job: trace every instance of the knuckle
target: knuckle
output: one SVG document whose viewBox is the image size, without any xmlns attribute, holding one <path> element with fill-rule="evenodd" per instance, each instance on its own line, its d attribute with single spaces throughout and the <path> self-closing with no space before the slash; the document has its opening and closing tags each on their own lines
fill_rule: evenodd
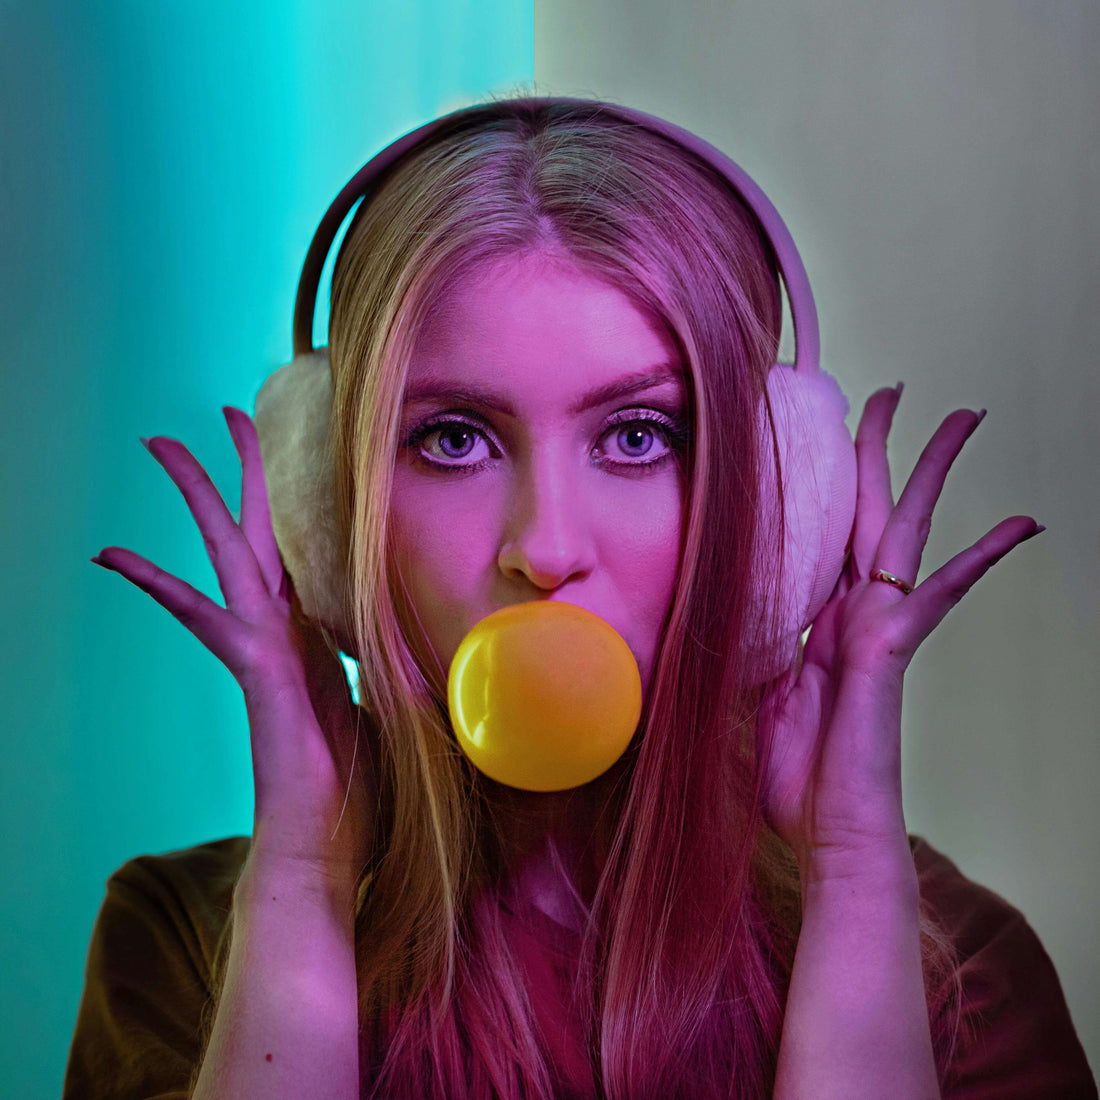
<svg viewBox="0 0 1100 1100">
<path fill-rule="evenodd" d="M 951 607 L 959 603 L 971 588 L 973 581 L 970 577 L 962 573 L 955 572 L 948 576 L 943 578 L 937 586 L 938 593 Z"/>
<path fill-rule="evenodd" d="M 971 583 L 965 583 L 959 580 L 949 582 L 944 588 L 943 593 L 950 605 L 955 606 L 962 600 L 969 591 L 971 587 Z"/>
<path fill-rule="evenodd" d="M 920 547 L 923 549 L 927 542 L 930 535 L 932 523 L 930 515 L 922 515 L 918 521 L 917 532 Z"/>
<path fill-rule="evenodd" d="M 885 440 L 885 433 L 880 426 L 871 426 L 861 423 L 857 429 L 854 444 L 858 452 L 871 447 L 881 447 Z"/>
<path fill-rule="evenodd" d="M 266 648 L 254 631 L 246 631 L 237 648 L 237 656 L 242 667 L 258 671 L 264 668 L 266 664 Z"/>
<path fill-rule="evenodd" d="M 201 616 L 203 598 L 198 592 L 188 592 L 178 606 L 177 616 L 183 624 L 191 628 L 197 625 Z"/>
<path fill-rule="evenodd" d="M 957 449 L 951 442 L 938 435 L 931 440 L 922 456 L 925 462 L 936 466 L 940 466 L 952 462 Z"/>
</svg>

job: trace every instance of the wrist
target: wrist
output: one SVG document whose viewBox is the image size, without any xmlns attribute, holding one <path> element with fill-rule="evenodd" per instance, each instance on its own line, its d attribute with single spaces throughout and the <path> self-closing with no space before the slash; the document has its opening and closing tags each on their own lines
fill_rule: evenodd
<svg viewBox="0 0 1100 1100">
<path fill-rule="evenodd" d="M 887 894 L 917 897 L 918 879 L 907 835 L 902 827 L 899 832 L 842 844 L 816 845 L 798 860 L 804 905 L 813 897 L 826 896 L 870 897 Z"/>
<path fill-rule="evenodd" d="M 359 880 L 348 873 L 338 873 L 328 864 L 290 852 L 268 840 L 260 828 L 254 832 L 249 852 L 234 891 L 234 901 L 238 904 L 251 905 L 271 903 L 300 911 L 313 911 L 320 915 L 330 916 L 353 930 Z"/>
<path fill-rule="evenodd" d="M 824 849 L 802 870 L 802 921 L 785 1011 L 774 1097 L 897 1096 L 939 1096 L 925 996 L 920 947 L 918 879 L 905 835 L 864 846 Z"/>
<path fill-rule="evenodd" d="M 215 1098 L 244 1096 L 342 1098 L 358 1094 L 358 1004 L 353 907 L 328 878 L 301 860 L 285 860 L 255 841 L 234 890 L 232 928 L 229 951 L 216 1002 L 215 1015 L 193 1096 Z"/>
</svg>

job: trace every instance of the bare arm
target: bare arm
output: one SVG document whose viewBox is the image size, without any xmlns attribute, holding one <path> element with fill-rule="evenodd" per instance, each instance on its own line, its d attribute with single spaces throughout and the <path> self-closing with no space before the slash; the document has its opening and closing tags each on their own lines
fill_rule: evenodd
<svg viewBox="0 0 1100 1100">
<path fill-rule="evenodd" d="M 815 620 L 799 667 L 764 701 L 759 726 L 769 820 L 797 856 L 803 885 L 803 924 L 797 947 L 780 1047 L 775 1094 L 779 1098 L 889 1097 L 893 1100 L 922 1100 L 939 1095 L 921 968 L 917 878 L 906 839 L 901 782 L 901 706 L 904 673 L 915 651 L 949 611 L 998 559 L 1042 529 L 1028 516 L 1009 517 L 913 588 L 936 504 L 950 467 L 984 414 L 958 410 L 945 418 L 927 445 L 895 505 L 886 453 L 886 438 L 902 388 L 874 392 L 865 408 L 856 437 L 858 480 L 856 512 L 849 559 L 832 596 Z"/>
<path fill-rule="evenodd" d="M 194 1100 L 253 1096 L 344 1100 L 359 1093 L 358 1016 L 354 940 L 354 895 L 309 871 L 264 859 L 263 851 L 255 850 L 246 864 L 232 901 L 234 920 L 228 964 L 213 1027 L 193 1094 Z"/>
<path fill-rule="evenodd" d="M 158 436 L 146 445 L 179 488 L 201 532 L 225 599 L 225 608 L 130 550 L 108 546 L 94 561 L 128 578 L 173 614 L 229 669 L 243 690 L 249 718 L 255 791 L 255 820 L 251 850 L 235 890 L 230 951 L 211 1034 L 194 1090 L 196 1097 L 345 1098 L 358 1093 L 358 1015 L 354 939 L 354 905 L 359 877 L 366 863 L 373 829 L 368 721 L 353 704 L 339 663 L 315 624 L 302 619 L 281 562 L 271 526 L 261 457 L 254 427 L 245 413 L 227 408 L 227 422 L 242 462 L 241 518 L 235 521 L 205 471 L 181 443 Z"/>
<path fill-rule="evenodd" d="M 803 893 L 803 918 L 785 1014 L 774 1095 L 777 1100 L 798 1097 L 859 1097 L 939 1098 L 939 1092 L 924 992 L 919 939 L 917 877 L 904 833 L 895 853 L 881 852 L 874 858 L 853 858 L 846 869 L 835 865 L 827 875 L 807 875 Z"/>
</svg>

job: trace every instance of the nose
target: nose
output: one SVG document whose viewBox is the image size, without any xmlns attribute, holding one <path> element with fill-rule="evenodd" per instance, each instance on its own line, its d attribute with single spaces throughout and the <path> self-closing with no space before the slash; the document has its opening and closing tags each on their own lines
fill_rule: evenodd
<svg viewBox="0 0 1100 1100">
<path fill-rule="evenodd" d="M 519 482 L 513 495 L 498 556 L 499 569 L 510 578 L 524 577 L 539 589 L 550 591 L 559 588 L 568 581 L 581 579 L 592 572 L 595 562 L 595 539 L 579 479 L 571 475 L 562 462 L 543 461 L 532 465 Z"/>
</svg>

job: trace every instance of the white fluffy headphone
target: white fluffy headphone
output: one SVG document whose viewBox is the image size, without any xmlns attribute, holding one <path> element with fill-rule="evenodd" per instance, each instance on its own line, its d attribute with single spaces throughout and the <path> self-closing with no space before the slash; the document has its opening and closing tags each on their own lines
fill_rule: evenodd
<svg viewBox="0 0 1100 1100">
<path fill-rule="evenodd" d="M 727 155 L 688 131 L 647 113 L 596 101 L 552 97 L 513 101 L 516 105 L 571 104 L 595 107 L 675 141 L 715 168 L 753 211 L 770 241 L 788 294 L 797 350 L 794 365 L 775 364 L 766 381 L 778 443 L 784 497 L 785 549 L 780 636 L 769 640 L 763 649 L 773 656 L 756 664 L 758 681 L 779 673 L 793 654 L 799 634 L 813 621 L 833 590 L 843 568 L 855 512 L 856 470 L 854 447 L 844 419 L 849 406 L 836 380 L 820 369 L 818 322 L 808 277 L 787 227 L 760 188 Z M 267 478 L 273 525 L 278 546 L 306 614 L 333 629 L 339 637 L 351 638 L 343 603 L 345 563 L 338 543 L 334 511 L 334 466 L 331 448 L 333 393 L 327 350 L 312 348 L 313 317 L 321 270 L 340 225 L 358 199 L 366 201 L 379 175 L 414 145 L 481 106 L 456 111 L 409 132 L 376 155 L 345 186 L 322 219 L 306 256 L 294 308 L 294 361 L 268 377 L 257 398 L 255 416 Z M 760 413 L 760 443 L 770 457 L 771 437 L 763 404 Z M 765 459 L 763 491 L 776 497 L 772 462 Z"/>
</svg>

